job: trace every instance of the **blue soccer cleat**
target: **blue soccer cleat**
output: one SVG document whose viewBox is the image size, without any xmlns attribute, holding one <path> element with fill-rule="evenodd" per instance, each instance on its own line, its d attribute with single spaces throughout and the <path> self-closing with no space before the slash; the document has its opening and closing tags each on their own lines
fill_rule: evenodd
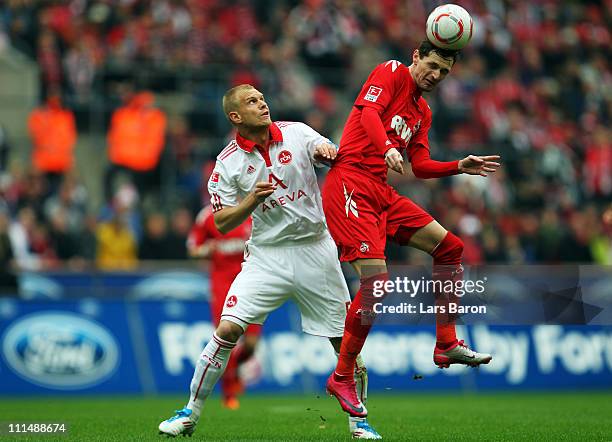
<svg viewBox="0 0 612 442">
<path fill-rule="evenodd" d="M 351 421 L 351 432 L 352 438 L 359 439 L 382 439 L 382 436 L 374 429 L 370 426 L 366 419 L 362 419 L 364 420 Z"/>
<path fill-rule="evenodd" d="M 192 410 L 184 407 L 183 409 L 175 411 L 176 414 L 172 417 L 160 423 L 158 428 L 160 434 L 164 434 L 170 437 L 175 437 L 179 435 L 187 436 L 191 437 L 195 430 L 196 422 L 192 418 Z"/>
</svg>

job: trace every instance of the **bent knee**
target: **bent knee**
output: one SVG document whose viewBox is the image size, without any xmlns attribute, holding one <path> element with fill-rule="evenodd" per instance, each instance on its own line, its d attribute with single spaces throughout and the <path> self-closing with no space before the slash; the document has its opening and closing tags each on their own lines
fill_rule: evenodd
<svg viewBox="0 0 612 442">
<path fill-rule="evenodd" d="M 455 263 L 456 261 L 460 261 L 464 250 L 464 244 L 461 239 L 451 232 L 448 232 L 444 238 L 432 252 L 431 254 L 435 259 L 444 263 Z"/>
<path fill-rule="evenodd" d="M 225 320 L 221 320 L 215 332 L 218 337 L 229 342 L 236 343 L 240 337 L 244 332 L 243 328 L 239 325 L 233 322 Z"/>
</svg>

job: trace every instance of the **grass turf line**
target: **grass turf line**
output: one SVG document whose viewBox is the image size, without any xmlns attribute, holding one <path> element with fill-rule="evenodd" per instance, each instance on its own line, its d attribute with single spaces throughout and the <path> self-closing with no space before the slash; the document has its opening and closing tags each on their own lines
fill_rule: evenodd
<svg viewBox="0 0 612 442">
<path fill-rule="evenodd" d="M 372 394 L 368 402 L 371 423 L 387 441 L 420 440 L 612 440 L 612 400 L 609 392 L 543 393 L 454 394 Z M 174 396 L 147 397 L 133 396 L 102 396 L 82 398 L 0 398 L 0 422 L 36 421 L 45 422 L 63 421 L 69 424 L 69 434 L 61 436 L 41 435 L 0 436 L 0 440 L 31 441 L 158 441 L 166 439 L 156 433 L 158 422 L 171 416 L 174 409 L 181 408 L 186 398 Z M 333 398 L 312 395 L 296 396 L 278 395 L 262 396 L 248 395 L 242 398 L 240 411 L 230 411 L 221 408 L 219 400 L 214 398 L 207 405 L 192 440 L 305 440 L 350 440 L 347 421 Z"/>
</svg>

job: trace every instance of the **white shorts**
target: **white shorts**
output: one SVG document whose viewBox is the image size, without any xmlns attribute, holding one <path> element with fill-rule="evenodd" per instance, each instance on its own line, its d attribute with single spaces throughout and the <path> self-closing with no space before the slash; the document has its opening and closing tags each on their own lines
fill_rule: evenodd
<svg viewBox="0 0 612 442">
<path fill-rule="evenodd" d="M 248 244 L 242 269 L 233 282 L 226 298 L 221 318 L 236 323 L 245 329 L 248 324 L 263 324 L 269 313 L 280 307 L 287 299 L 293 299 L 299 307 L 303 331 L 309 334 L 326 337 L 342 337 L 347 309 L 350 302 L 349 292 L 339 263 L 336 245 L 328 234 L 324 239 L 304 244 L 284 246 L 256 246 Z"/>
</svg>

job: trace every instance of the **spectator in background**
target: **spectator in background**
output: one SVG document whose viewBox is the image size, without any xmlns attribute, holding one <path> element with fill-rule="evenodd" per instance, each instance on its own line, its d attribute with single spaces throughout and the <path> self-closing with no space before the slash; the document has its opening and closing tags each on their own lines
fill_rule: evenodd
<svg viewBox="0 0 612 442">
<path fill-rule="evenodd" d="M 320 75 L 320 81 L 329 87 L 342 88 L 346 81 L 345 74 L 330 74 L 330 69 L 345 70 L 350 64 L 350 46 L 356 46 L 361 40 L 360 28 L 356 17 L 350 8 L 340 8 L 335 4 L 321 0 L 306 0 L 297 5 L 290 13 L 287 26 L 294 30 L 295 36 L 301 47 L 301 51 L 306 62 L 310 66 Z"/>
<path fill-rule="evenodd" d="M 52 216 L 48 218 L 49 226 L 49 241 L 57 259 L 61 261 L 69 261 L 74 260 L 79 257 L 79 250 L 78 237 L 70 231 L 67 211 L 63 208 L 59 208 L 53 212 Z"/>
<path fill-rule="evenodd" d="M 171 230 L 168 237 L 168 259 L 175 260 L 184 260 L 188 258 L 187 254 L 187 250 L 185 246 L 192 224 L 192 216 L 188 209 L 184 208 L 180 208 L 172 214 L 171 225 Z"/>
<path fill-rule="evenodd" d="M 8 234 L 10 239 L 12 251 L 17 265 L 19 269 L 34 271 L 39 270 L 43 267 L 43 261 L 39 255 L 33 251 L 34 249 L 33 238 L 35 234 L 36 222 L 36 218 L 34 210 L 28 206 L 20 209 L 17 215 L 17 219 L 11 224 L 8 230 Z"/>
<path fill-rule="evenodd" d="M 594 232 L 590 231 L 590 227 L 587 221 L 587 216 L 579 212 L 571 214 L 569 221 L 569 229 L 562 242 L 560 252 L 561 260 L 564 262 L 586 263 L 593 262 L 593 257 L 590 245 L 591 237 Z"/>
<path fill-rule="evenodd" d="M 600 265 L 612 265 L 612 203 L 605 210 L 602 215 L 601 231 L 593 238 L 591 245 L 591 249 L 596 263 Z"/>
<path fill-rule="evenodd" d="M 268 89 L 279 90 L 278 96 L 273 97 L 274 108 L 277 108 L 280 115 L 286 115 L 295 121 L 302 120 L 305 113 L 312 109 L 315 86 L 313 76 L 298 55 L 298 51 L 297 44 L 291 40 L 286 40 L 280 43 L 277 51 L 271 50 L 274 54 L 274 60 L 277 83 L 271 85 L 265 84 Z M 269 77 L 261 77 L 265 80 Z"/>
<path fill-rule="evenodd" d="M 30 169 L 25 176 L 22 183 L 15 183 L 19 186 L 22 186 L 17 195 L 18 198 L 16 204 L 17 210 L 26 207 L 33 209 L 35 214 L 36 219 L 40 220 L 44 219 L 44 207 L 45 199 L 49 194 L 49 188 L 47 180 L 45 178 L 44 173 L 36 170 Z"/>
<path fill-rule="evenodd" d="M 184 203 L 196 208 L 200 208 L 199 193 L 202 186 L 201 165 L 196 156 L 197 145 L 196 138 L 190 129 L 187 119 L 183 116 L 179 116 L 169 121 L 168 134 L 168 146 L 171 154 L 170 161 L 164 162 L 167 170 L 172 169 L 172 173 L 169 175 L 174 177 L 175 190 L 177 196 L 185 199 Z"/>
<path fill-rule="evenodd" d="M 97 228 L 96 233 L 97 242 L 96 247 L 96 261 L 97 265 L 100 270 L 131 270 L 137 267 L 137 246 L 135 238 L 130 229 L 126 218 L 130 207 L 129 205 L 124 203 L 122 198 L 116 198 L 114 202 L 115 210 L 112 219 L 109 221 L 100 223 Z"/>
<path fill-rule="evenodd" d="M 8 234 L 9 220 L 8 206 L 4 205 L 0 205 L 0 296 L 13 294 L 13 295 L 17 294 L 18 290 L 17 278 L 13 271 L 14 261 L 14 255 L 10 239 Z"/>
<path fill-rule="evenodd" d="M 77 138 L 77 132 L 73 112 L 63 107 L 59 92 L 55 90 L 49 94 L 45 103 L 31 112 L 28 122 L 28 126 L 33 145 L 32 159 L 35 169 L 44 173 L 52 191 L 58 188 L 61 178 L 74 166 L 74 149 Z"/>
<path fill-rule="evenodd" d="M 588 194 L 603 200 L 609 201 L 612 196 L 612 141 L 610 138 L 612 131 L 602 125 L 598 125 L 595 130 L 591 141 L 587 146 L 584 167 L 585 186 Z"/>
<path fill-rule="evenodd" d="M 171 259 L 169 255 L 168 227 L 166 217 L 161 213 L 153 213 L 147 216 L 145 230 L 139 246 L 139 250 L 138 254 L 140 260 L 166 260 Z"/>
<path fill-rule="evenodd" d="M 74 234 L 79 232 L 83 226 L 83 220 L 86 212 L 87 192 L 84 186 L 80 184 L 75 176 L 71 175 L 66 177 L 59 187 L 57 193 L 47 198 L 44 204 L 44 215 L 47 220 L 51 220 L 57 211 L 63 211 L 66 219 L 68 230 Z"/>
<path fill-rule="evenodd" d="M 60 51 L 56 36 L 52 30 L 48 28 L 43 28 L 38 39 L 37 61 L 40 69 L 41 83 L 41 97 L 48 96 L 49 91 L 58 90 L 62 87 L 62 68 Z"/>
<path fill-rule="evenodd" d="M 7 168 L 8 164 L 8 155 L 10 150 L 10 146 L 6 129 L 1 123 L 0 125 L 0 172 L 4 172 Z"/>
<path fill-rule="evenodd" d="M 95 216 L 91 215 L 88 215 L 84 218 L 84 222 L 81 230 L 78 234 L 79 256 L 83 258 L 85 263 L 92 263 L 96 260 L 97 252 L 97 239 L 96 235 L 97 231 L 97 222 Z"/>
<path fill-rule="evenodd" d="M 97 67 L 100 62 L 100 50 L 97 48 L 95 39 L 90 36 L 86 36 L 78 40 L 67 52 L 63 60 L 63 62 L 66 72 L 67 83 L 77 102 L 84 102 L 90 97 Z"/>
<path fill-rule="evenodd" d="M 113 182 L 117 173 L 124 172 L 131 176 L 142 198 L 155 187 L 159 185 L 158 169 L 160 158 L 164 148 L 166 127 L 166 116 L 162 111 L 154 107 L 154 95 L 149 92 L 140 92 L 130 98 L 127 104 L 114 112 L 108 136 L 108 153 L 111 164 L 105 178 L 105 191 L 107 200 L 113 193 Z"/>
</svg>

